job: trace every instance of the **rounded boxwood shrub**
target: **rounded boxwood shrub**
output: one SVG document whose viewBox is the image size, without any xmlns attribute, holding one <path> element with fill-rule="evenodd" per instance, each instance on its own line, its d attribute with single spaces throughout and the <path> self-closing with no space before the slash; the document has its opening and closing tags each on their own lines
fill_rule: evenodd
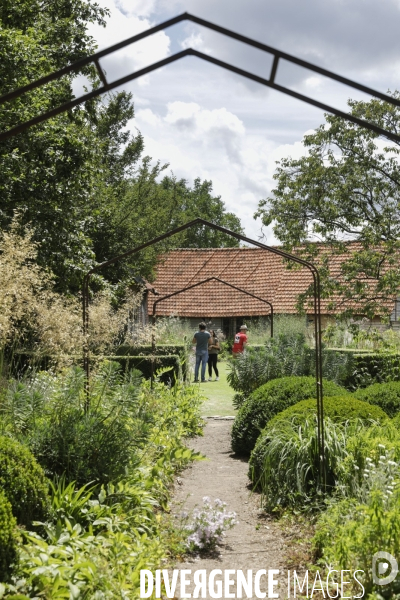
<svg viewBox="0 0 400 600">
<path fill-rule="evenodd" d="M 18 442 L 9 438 L 0 436 L 0 486 L 11 505 L 13 514 L 19 524 L 29 528 L 33 520 L 44 520 L 47 514 L 48 500 L 48 482 L 42 469 L 29 450 Z"/>
<path fill-rule="evenodd" d="M 254 391 L 248 399 L 241 407 L 233 424 L 231 444 L 232 450 L 237 454 L 249 455 L 253 449 L 260 433 L 266 425 L 276 414 L 300 401 L 314 397 L 316 390 L 316 379 L 312 376 L 293 376 L 271 380 Z M 328 380 L 323 380 L 323 390 L 324 396 L 342 396 L 347 393 L 344 388 Z"/>
<path fill-rule="evenodd" d="M 393 417 L 399 413 L 400 409 L 400 381 L 395 381 L 396 382 L 378 383 L 374 384 L 366 388 L 357 390 L 354 394 L 355 397 L 371 404 L 380 406 L 389 417 Z"/>
<path fill-rule="evenodd" d="M 2 490 L 0 488 L 0 582 L 4 583 L 7 582 L 11 573 L 11 565 L 16 563 L 17 559 L 16 526 L 16 520 L 12 513 L 12 508 L 10 503 Z"/>
<path fill-rule="evenodd" d="M 263 466 L 266 449 L 275 429 L 283 429 L 288 426 L 292 427 L 293 423 L 303 424 L 310 416 L 316 415 L 316 399 L 308 399 L 300 402 L 286 409 L 272 418 L 261 433 L 251 454 L 249 476 L 254 483 L 258 482 L 262 473 Z M 329 417 L 333 422 L 344 423 L 348 421 L 357 419 L 363 421 L 366 425 L 378 422 L 379 423 L 390 422 L 389 418 L 381 408 L 354 398 L 349 395 L 347 396 L 336 396 L 324 398 L 324 417 Z"/>
</svg>

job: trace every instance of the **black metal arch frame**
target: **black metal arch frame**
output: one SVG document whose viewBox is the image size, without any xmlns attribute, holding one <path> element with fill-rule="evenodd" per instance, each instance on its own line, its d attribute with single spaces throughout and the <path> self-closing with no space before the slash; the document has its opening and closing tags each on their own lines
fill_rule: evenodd
<svg viewBox="0 0 400 600">
<path fill-rule="evenodd" d="M 37 116 L 7 131 L 0 134 L 0 141 L 14 136 L 32 126 L 46 120 L 124 84 L 187 56 L 194 56 L 314 106 L 352 122 L 360 126 L 371 130 L 396 142 L 400 142 L 400 136 L 369 122 L 344 112 L 310 97 L 296 92 L 275 82 L 279 61 L 283 60 L 314 72 L 385 101 L 400 108 L 400 100 L 349 79 L 272 47 L 195 16 L 188 13 L 183 13 L 143 32 L 87 57 L 81 59 L 40 79 L 0 97 L 0 105 L 11 100 L 15 99 L 32 90 L 41 87 L 70 73 L 80 71 L 88 65 L 94 65 L 103 85 L 92 91 Z M 273 56 L 272 68 L 268 79 L 259 76 L 191 48 L 186 49 L 170 56 L 151 65 L 112 82 L 107 81 L 106 75 L 99 62 L 100 59 L 182 21 L 190 21 L 258 49 Z"/>
<path fill-rule="evenodd" d="M 272 303 L 260 297 L 253 294 L 242 288 L 238 287 L 223 280 L 215 276 L 213 276 L 208 278 L 169 294 L 159 298 L 153 302 L 152 319 L 153 326 L 155 323 L 156 310 L 158 303 L 189 290 L 202 285 L 208 282 L 213 280 L 223 284 L 232 288 L 242 293 L 267 304 L 270 308 L 270 337 L 273 338 L 273 315 L 274 317 L 273 307 Z"/>
<path fill-rule="evenodd" d="M 85 275 L 82 288 L 84 344 L 83 352 L 84 356 L 84 367 L 86 375 L 86 381 L 87 399 L 86 408 L 89 409 L 89 395 L 88 397 L 90 372 L 89 353 L 89 339 L 88 335 L 89 325 L 89 283 L 91 275 L 105 267 L 137 253 L 144 249 L 152 246 L 159 242 L 171 237 L 195 225 L 201 225 L 221 232 L 243 242 L 247 243 L 301 265 L 310 271 L 313 279 L 313 296 L 314 318 L 316 386 L 317 410 L 317 424 L 320 484 L 325 488 L 325 466 L 323 404 L 322 369 L 322 347 L 320 278 L 317 267 L 312 263 L 283 251 L 278 248 L 268 246 L 262 243 L 200 218 L 197 218 L 179 227 L 140 245 L 94 267 Z"/>
<path fill-rule="evenodd" d="M 197 287 L 202 285 L 212 280 L 217 281 L 238 291 L 254 298 L 269 305 L 270 309 L 270 337 L 273 338 L 273 306 L 270 302 L 234 285 L 227 282 L 215 276 L 213 276 L 196 283 L 161 297 L 154 301 L 152 311 L 152 325 L 155 326 L 156 309 L 158 304 L 163 301 Z M 154 331 L 153 329 L 152 338 L 152 353 L 154 357 L 156 347 Z M 153 385 L 154 373 L 154 358 L 152 358 L 151 371 L 151 380 Z"/>
</svg>

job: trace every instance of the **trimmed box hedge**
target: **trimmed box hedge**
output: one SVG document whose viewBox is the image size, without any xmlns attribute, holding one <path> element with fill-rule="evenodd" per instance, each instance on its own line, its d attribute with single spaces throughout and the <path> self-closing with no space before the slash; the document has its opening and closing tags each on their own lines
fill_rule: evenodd
<svg viewBox="0 0 400 600">
<path fill-rule="evenodd" d="M 157 370 L 169 367 L 169 370 L 160 376 L 160 381 L 167 383 L 172 380 L 181 378 L 186 376 L 186 364 L 182 368 L 180 357 L 177 355 L 161 355 L 157 356 L 147 355 L 139 355 L 135 356 L 107 356 L 102 358 L 112 361 L 118 362 L 122 367 L 124 371 L 128 371 L 134 369 L 141 371 L 144 377 L 147 379 L 151 378 L 152 368 L 152 362 L 154 359 L 154 375 L 156 375 Z"/>
<path fill-rule="evenodd" d="M 274 433 L 274 428 L 281 429 L 290 424 L 294 419 L 297 424 L 303 423 L 306 419 L 316 415 L 317 411 L 317 406 L 316 399 L 308 399 L 297 403 L 274 416 L 269 422 L 258 438 L 255 446 L 251 454 L 249 464 L 249 478 L 256 484 L 258 483 L 262 474 L 266 449 Z M 364 422 L 366 426 L 378 422 L 384 426 L 385 422 L 391 423 L 389 418 L 379 406 L 372 405 L 357 399 L 350 395 L 344 396 L 338 396 L 326 397 L 324 400 L 324 417 L 328 417 L 341 424 L 353 419 L 358 419 Z"/>
<path fill-rule="evenodd" d="M 302 400 L 308 399 L 316 394 L 316 378 L 311 376 L 294 376 L 274 379 L 261 386 L 253 392 L 240 408 L 233 424 L 231 444 L 232 449 L 236 454 L 249 455 L 255 446 L 258 437 L 270 419 L 280 412 Z M 342 396 L 347 393 L 344 388 L 330 381 L 323 379 L 323 396 Z"/>
<path fill-rule="evenodd" d="M 118 362 L 122 367 L 124 371 L 133 369 L 137 369 L 142 372 L 143 376 L 147 379 L 151 378 L 151 369 L 152 359 L 154 359 L 154 374 L 160 368 L 170 367 L 169 371 L 161 375 L 160 380 L 165 383 L 169 383 L 170 380 L 186 378 L 187 368 L 186 361 L 181 362 L 181 356 L 175 354 L 167 355 L 161 354 L 157 355 L 146 354 L 142 355 L 115 355 L 98 357 L 94 355 L 90 355 L 90 362 L 92 366 L 98 359 Z M 39 356 L 32 352 L 25 352 L 23 353 L 16 353 L 16 358 L 12 365 L 11 371 L 14 376 L 20 375 L 25 372 L 28 368 L 34 368 L 38 370 L 48 370 L 52 365 L 52 356 Z M 82 366 L 83 361 L 81 356 L 73 356 L 73 363 Z"/>
<path fill-rule="evenodd" d="M 393 381 L 385 383 L 377 383 L 362 389 L 357 390 L 354 394 L 355 397 L 361 400 L 381 407 L 388 416 L 394 418 L 400 411 L 400 381 Z"/>
<path fill-rule="evenodd" d="M 117 356 L 129 356 L 131 357 L 135 356 L 158 355 L 156 356 L 186 355 L 187 349 L 184 344 L 156 344 L 154 354 L 152 345 L 142 345 L 138 346 L 123 344 L 116 349 L 115 354 Z"/>
</svg>

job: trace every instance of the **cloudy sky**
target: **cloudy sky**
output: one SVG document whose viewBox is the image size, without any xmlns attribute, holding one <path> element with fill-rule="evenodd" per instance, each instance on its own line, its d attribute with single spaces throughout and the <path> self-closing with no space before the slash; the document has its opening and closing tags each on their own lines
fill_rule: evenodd
<svg viewBox="0 0 400 600">
<path fill-rule="evenodd" d="M 299 157 L 302 152 L 302 136 L 323 122 L 322 111 L 193 57 L 188 57 L 125 86 L 133 93 L 136 115 L 130 126 L 144 134 L 146 155 L 170 164 L 169 169 L 179 178 L 185 178 L 192 184 L 194 178 L 212 179 L 215 194 L 221 196 L 228 210 L 239 215 L 248 236 L 258 240 L 262 224 L 252 218 L 259 200 L 266 197 L 272 188 L 276 161 L 285 156 Z M 89 30 L 102 49 L 186 11 L 384 92 L 400 88 L 400 0 L 203 0 L 96 0 L 111 10 L 106 29 L 94 26 Z M 186 21 L 103 59 L 102 65 L 111 81 L 187 47 L 192 47 L 268 78 L 271 65 L 271 56 Z M 275 81 L 346 111 L 347 98 L 366 98 L 362 94 L 307 71 L 281 62 Z M 271 231 L 265 231 L 267 243 L 277 243 Z"/>
</svg>

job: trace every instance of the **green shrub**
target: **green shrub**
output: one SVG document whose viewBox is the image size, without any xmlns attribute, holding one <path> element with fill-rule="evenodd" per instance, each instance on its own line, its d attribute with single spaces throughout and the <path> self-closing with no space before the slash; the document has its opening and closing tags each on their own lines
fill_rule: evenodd
<svg viewBox="0 0 400 600">
<path fill-rule="evenodd" d="M 343 500 L 330 506 L 318 519 L 313 542 L 315 555 L 323 565 L 330 565 L 330 569 L 342 569 L 359 570 L 359 578 L 365 589 L 363 597 L 374 598 L 397 598 L 400 591 L 400 579 L 398 575 L 393 582 L 382 587 L 374 584 L 372 576 L 372 558 L 376 552 L 384 550 L 397 558 L 400 553 L 400 487 L 394 483 L 399 481 L 400 469 L 392 451 L 385 448 L 383 444 L 376 444 L 374 460 L 370 458 L 367 467 L 362 473 L 361 483 L 355 498 Z M 359 596 L 361 591 L 359 586 L 353 597 Z M 346 593 L 351 596 L 350 590 Z"/>
<path fill-rule="evenodd" d="M 313 397 L 316 391 L 316 381 L 314 376 L 303 377 L 287 377 L 275 379 L 263 385 L 253 392 L 244 404 L 240 408 L 233 425 L 231 445 L 234 452 L 246 455 L 251 452 L 261 431 L 272 417 L 286 408 L 303 400 Z M 324 396 L 337 396 L 347 394 L 345 389 L 330 381 L 323 380 L 323 390 Z"/>
<path fill-rule="evenodd" d="M 299 423 L 294 419 L 287 421 L 280 427 L 268 428 L 268 436 L 264 437 L 265 444 L 257 458 L 260 460 L 256 480 L 254 466 L 252 470 L 253 480 L 262 493 L 262 504 L 269 510 L 285 507 L 297 508 L 304 511 L 315 508 L 316 504 L 326 501 L 319 486 L 320 458 L 318 448 L 318 430 L 316 414 L 309 414 Z M 324 423 L 326 492 L 331 493 L 335 488 L 342 461 L 346 456 L 346 440 L 349 434 L 347 430 L 351 428 L 351 434 L 357 433 L 359 429 L 363 427 L 362 421 L 351 421 L 344 424 L 336 422 L 327 417 Z"/>
<path fill-rule="evenodd" d="M 230 372 L 227 378 L 228 382 L 235 391 L 240 393 L 247 397 L 256 389 L 268 381 L 279 377 L 308 375 L 310 370 L 310 353 L 303 334 L 281 334 L 276 337 L 268 339 L 263 348 L 249 348 L 230 363 Z"/>
<path fill-rule="evenodd" d="M 237 408 L 245 401 L 254 390 L 271 380 L 288 376 L 309 376 L 315 374 L 315 350 L 309 347 L 305 342 L 305 336 L 299 333 L 290 335 L 282 334 L 269 340 L 260 348 L 249 348 L 230 363 L 230 372 L 228 376 L 228 381 L 232 388 L 238 393 L 236 403 Z M 333 351 L 322 347 L 322 369 L 325 379 L 333 381 L 338 384 L 342 384 L 348 379 L 352 363 L 351 355 Z"/>
<path fill-rule="evenodd" d="M 392 421 L 386 421 L 384 427 L 378 424 L 363 429 L 358 432 L 356 436 L 352 436 L 347 440 L 346 449 L 348 454 L 343 461 L 341 468 L 340 477 L 343 495 L 350 496 L 361 497 L 359 490 L 365 485 L 366 481 L 364 475 L 365 469 L 369 469 L 371 461 L 376 465 L 381 465 L 383 455 L 390 454 L 391 458 L 396 462 L 400 461 L 400 432 Z"/>
<path fill-rule="evenodd" d="M 123 344 L 116 349 L 115 354 L 117 356 L 145 356 L 153 354 L 153 348 L 151 344 L 143 345 L 139 345 L 135 346 L 127 344 Z M 186 353 L 186 348 L 184 344 L 156 344 L 155 350 L 154 354 L 158 356 L 173 355 L 180 355 Z"/>
<path fill-rule="evenodd" d="M 52 477 L 64 475 L 67 481 L 75 480 L 79 486 L 91 481 L 104 483 L 120 477 L 133 459 L 147 428 L 146 420 L 152 421 L 152 417 L 143 411 L 144 423 L 135 418 L 141 409 L 139 397 L 141 378 L 139 373 L 134 371 L 123 376 L 119 365 L 114 362 L 105 361 L 92 377 L 89 398 L 89 411 L 85 408 L 84 380 L 82 370 L 76 367 L 69 370 L 63 377 L 59 376 L 56 388 L 50 390 L 49 396 L 45 399 L 43 416 L 30 425 L 31 431 L 24 433 L 30 448 L 47 473 Z"/>
<path fill-rule="evenodd" d="M 289 438 L 308 420 L 316 415 L 316 399 L 308 399 L 300 402 L 286 409 L 271 419 L 258 438 L 250 458 L 250 477 L 256 485 L 262 476 L 269 444 L 281 431 L 288 432 Z M 349 421 L 360 421 L 366 425 L 373 422 L 390 423 L 389 419 L 381 408 L 356 399 L 349 395 L 328 397 L 324 399 L 324 419 L 328 418 L 337 423 L 345 423 Z M 309 430 L 312 425 L 308 425 Z"/>
<path fill-rule="evenodd" d="M 113 356 L 105 357 L 105 359 L 119 364 L 124 372 L 128 372 L 134 369 L 139 370 L 147 380 L 151 377 L 152 369 L 152 359 L 154 362 L 154 376 L 157 370 L 166 370 L 160 375 L 160 380 L 165 383 L 169 383 L 171 380 L 178 379 L 185 377 L 186 371 L 186 364 L 182 364 L 181 358 L 177 355 L 159 355 L 155 356 L 147 355 L 138 355 L 134 356 Z"/>
<path fill-rule="evenodd" d="M 11 505 L 13 514 L 19 524 L 29 527 L 34 520 L 44 520 L 47 513 L 47 505 L 48 483 L 42 469 L 29 450 L 18 442 L 9 438 L 0 436 L 0 486 Z"/>
<path fill-rule="evenodd" d="M 400 412 L 400 382 L 396 381 L 397 382 L 377 383 L 366 388 L 357 390 L 354 394 L 355 397 L 368 403 L 380 406 L 389 417 L 394 417 Z"/>
<path fill-rule="evenodd" d="M 11 574 L 11 565 L 16 563 L 17 559 L 16 524 L 16 521 L 12 513 L 12 508 L 3 491 L 0 488 L 0 582 L 6 582 Z"/>
<path fill-rule="evenodd" d="M 375 353 L 365 353 L 359 354 L 358 351 L 352 355 L 352 368 L 344 384 L 346 388 L 351 389 L 364 388 L 373 384 L 400 380 L 400 355 L 387 352 Z"/>
</svg>

